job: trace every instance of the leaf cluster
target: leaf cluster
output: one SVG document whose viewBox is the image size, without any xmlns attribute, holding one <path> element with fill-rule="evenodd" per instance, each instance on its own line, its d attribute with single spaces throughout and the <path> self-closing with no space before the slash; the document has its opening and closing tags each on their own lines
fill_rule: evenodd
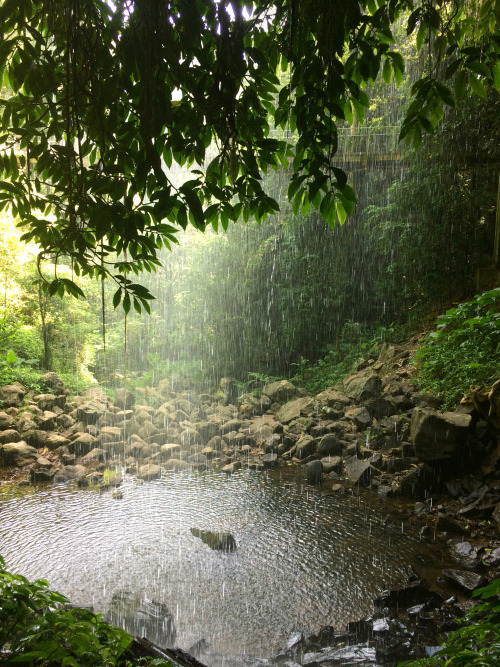
<svg viewBox="0 0 500 667">
<path fill-rule="evenodd" d="M 442 396 L 448 408 L 456 404 L 472 385 L 489 385 L 496 381 L 499 375 L 498 360 L 500 353 L 500 287 L 478 295 L 472 300 L 449 310 L 437 319 L 436 330 L 429 334 L 424 345 L 417 354 L 417 359 L 419 371 L 417 381 L 423 389 L 435 392 Z"/>
</svg>

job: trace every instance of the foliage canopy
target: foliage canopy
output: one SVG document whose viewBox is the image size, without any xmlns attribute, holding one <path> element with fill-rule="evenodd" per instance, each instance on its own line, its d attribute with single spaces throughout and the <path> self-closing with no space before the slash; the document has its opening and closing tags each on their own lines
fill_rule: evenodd
<svg viewBox="0 0 500 667">
<path fill-rule="evenodd" d="M 0 68 L 4 83 L 0 112 L 0 209 L 9 206 L 25 228 L 24 240 L 40 244 L 40 259 L 50 259 L 56 266 L 55 279 L 43 283 L 49 293 L 84 295 L 72 279 L 57 275 L 57 263 L 70 261 L 75 275 L 112 276 L 119 286 L 113 304 L 149 310 L 150 291 L 130 280 L 129 274 L 155 270 L 159 248 L 173 244 L 179 231 L 190 224 L 202 231 L 210 224 L 215 230 L 241 218 L 260 221 L 280 208 L 263 184 L 263 173 L 281 167 L 292 171 L 288 194 L 296 210 L 308 210 L 312 203 L 332 227 L 352 212 L 356 198 L 344 172 L 335 165 L 339 123 L 362 121 L 369 102 L 365 87 L 381 73 L 386 82 L 402 80 L 405 61 L 394 45 L 393 27 L 404 19 L 407 33 L 415 36 L 417 46 L 429 55 L 427 72 L 412 88 L 413 97 L 400 136 L 419 145 L 423 132 L 434 131 L 446 105 L 453 106 L 470 91 L 484 97 L 488 86 L 500 87 L 500 5 L 494 0 L 415 1 L 411 0 L 256 0 L 247 7 L 241 1 L 183 0 L 4 0 L 0 4 Z M 169 168 L 176 165 L 192 167 L 192 179 L 179 185 Z"/>
</svg>

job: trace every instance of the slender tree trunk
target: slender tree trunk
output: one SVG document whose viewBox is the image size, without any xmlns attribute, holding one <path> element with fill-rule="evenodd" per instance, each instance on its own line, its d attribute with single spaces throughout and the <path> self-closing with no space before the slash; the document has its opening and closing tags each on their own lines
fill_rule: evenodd
<svg viewBox="0 0 500 667">
<path fill-rule="evenodd" d="M 44 351 L 41 363 L 42 368 L 49 370 L 53 370 L 53 364 L 52 353 L 50 345 L 50 340 L 49 325 L 46 319 L 47 312 L 46 307 L 46 298 L 43 294 L 40 285 L 39 288 L 38 294 L 39 298 L 39 306 L 42 325 L 42 334 L 44 349 Z"/>
</svg>

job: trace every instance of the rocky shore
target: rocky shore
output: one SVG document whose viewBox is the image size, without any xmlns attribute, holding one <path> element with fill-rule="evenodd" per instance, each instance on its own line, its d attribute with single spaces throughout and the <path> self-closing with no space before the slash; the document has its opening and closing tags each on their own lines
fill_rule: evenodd
<svg viewBox="0 0 500 667">
<path fill-rule="evenodd" d="M 473 392 L 454 412 L 442 412 L 438 397 L 418 392 L 412 383 L 411 348 L 385 345 L 377 359 L 367 360 L 340 385 L 313 396 L 285 380 L 268 384 L 261 390 L 241 395 L 234 380 L 224 377 L 216 394 L 197 394 L 167 380 L 137 395 L 125 389 L 118 390 L 113 401 L 98 387 L 87 391 L 84 396 L 70 397 L 61 379 L 53 372 L 43 377 L 48 391 L 37 396 L 17 384 L 0 388 L 0 480 L 23 484 L 52 484 L 73 481 L 81 487 L 94 486 L 102 492 L 110 491 L 119 502 L 123 473 L 147 482 L 160 476 L 163 470 L 204 470 L 214 467 L 230 475 L 242 468 L 265 471 L 274 476 L 298 476 L 322 493 L 372 493 L 386 500 L 387 515 L 380 520 L 407 524 L 419 539 L 432 541 L 457 565 L 426 574 L 427 582 L 416 572 L 401 588 L 377 599 L 373 616 L 350 626 L 343 632 L 327 627 L 315 634 L 297 630 L 275 662 L 281 664 L 323 664 L 392 665 L 403 659 L 427 654 L 470 608 L 472 591 L 500 575 L 500 460 L 500 382 L 487 390 Z M 192 528 L 211 548 L 232 551 L 238 547 L 231 535 L 207 536 Z"/>
</svg>

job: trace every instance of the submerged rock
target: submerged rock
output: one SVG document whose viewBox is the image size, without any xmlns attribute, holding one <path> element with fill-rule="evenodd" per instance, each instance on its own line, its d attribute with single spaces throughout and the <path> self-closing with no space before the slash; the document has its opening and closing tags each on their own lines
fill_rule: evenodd
<svg viewBox="0 0 500 667">
<path fill-rule="evenodd" d="M 194 536 L 199 538 L 213 550 L 232 552 L 232 551 L 236 550 L 236 542 L 231 533 L 225 532 L 216 532 L 205 530 L 201 530 L 197 528 L 191 528 L 190 531 Z"/>
</svg>

